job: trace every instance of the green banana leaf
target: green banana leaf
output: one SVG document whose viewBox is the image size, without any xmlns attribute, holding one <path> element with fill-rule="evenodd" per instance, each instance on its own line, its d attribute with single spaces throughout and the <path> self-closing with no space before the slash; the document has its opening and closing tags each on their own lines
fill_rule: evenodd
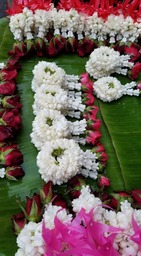
<svg viewBox="0 0 141 256">
<path fill-rule="evenodd" d="M 85 64 L 88 58 L 81 58 L 75 55 L 62 55 L 52 59 L 35 57 L 22 61 L 22 68 L 19 72 L 17 80 L 18 88 L 18 93 L 20 94 L 23 107 L 21 112 L 22 122 L 22 128 L 17 137 L 17 142 L 24 156 L 24 162 L 23 167 L 26 173 L 24 177 L 21 181 L 15 182 L 4 179 L 0 179 L 0 256 L 13 256 L 17 250 L 16 243 L 16 237 L 12 230 L 11 218 L 12 214 L 19 213 L 20 210 L 18 202 L 24 202 L 26 196 L 32 196 L 34 192 L 38 192 L 42 184 L 36 164 L 36 159 L 37 151 L 30 141 L 30 135 L 32 127 L 33 113 L 32 114 L 33 93 L 31 90 L 32 70 L 39 60 L 44 60 L 56 62 L 56 64 L 65 69 L 68 74 L 80 74 L 85 71 Z M 102 134 L 101 142 L 104 144 L 108 157 L 108 163 L 106 168 L 107 174 L 111 181 L 111 191 L 119 191 L 124 190 L 129 191 L 136 188 L 141 188 L 141 101 L 140 97 L 133 97 L 125 96 L 111 104 L 96 100 L 96 103 L 99 107 L 99 117 L 102 122 L 101 130 Z M 8 26 L 8 20 L 4 18 L 0 20 L 0 62 L 5 62 L 8 58 L 7 52 L 11 49 L 14 42 L 14 40 Z M 128 79 L 120 75 L 119 77 L 123 83 L 129 81 Z"/>
</svg>

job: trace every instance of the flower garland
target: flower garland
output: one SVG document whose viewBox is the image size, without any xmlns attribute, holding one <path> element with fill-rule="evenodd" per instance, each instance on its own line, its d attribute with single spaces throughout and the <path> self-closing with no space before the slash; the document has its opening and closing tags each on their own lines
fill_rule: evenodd
<svg viewBox="0 0 141 256">
<path fill-rule="evenodd" d="M 107 52 L 105 60 L 98 70 L 95 62 L 99 64 L 99 52 L 94 62 L 93 57 L 99 49 L 94 50 L 87 65 L 89 74 L 98 80 L 93 83 L 89 78 L 87 73 L 79 77 L 68 75 L 54 63 L 41 62 L 35 67 L 32 88 L 35 93 L 35 102 L 33 106 L 33 111 L 36 116 L 33 125 L 33 131 L 31 137 L 39 151 L 37 158 L 40 174 L 46 183 L 39 195 L 35 193 L 32 199 L 27 197 L 26 210 L 21 206 L 23 213 L 13 217 L 15 231 L 18 235 L 17 242 L 19 248 L 16 255 L 39 255 L 98 255 L 140 255 L 140 234 L 141 230 L 140 217 L 140 210 L 134 210 L 129 202 L 121 203 L 120 209 L 117 213 L 110 209 L 106 209 L 103 204 L 108 200 L 108 204 L 114 208 L 120 207 L 118 201 L 114 195 L 109 198 L 105 192 L 110 183 L 107 177 L 101 176 L 98 185 L 97 197 L 92 194 L 87 186 L 82 188 L 85 182 L 79 176 L 69 179 L 79 173 L 97 180 L 98 176 L 97 170 L 106 165 L 107 158 L 104 148 L 99 142 L 101 135 L 99 131 L 100 121 L 96 117 L 98 109 L 94 104 L 93 90 L 97 97 L 105 101 L 115 100 L 125 94 L 139 96 L 140 86 L 132 82 L 123 86 L 116 78 L 108 76 L 114 72 L 127 74 L 127 70 L 122 71 L 124 67 L 128 68 L 128 75 L 133 81 L 138 77 L 141 69 L 139 46 L 137 43 L 140 36 L 140 1 L 127 1 L 114 5 L 114 1 L 91 1 L 87 3 L 72 1 L 66 3 L 62 0 L 56 9 L 50 1 L 15 0 L 12 7 L 7 11 L 11 15 L 10 22 L 10 28 L 17 42 L 9 53 L 11 57 L 7 64 L 18 70 L 19 59 L 36 51 L 38 56 L 58 56 L 62 51 L 75 52 L 80 56 L 88 56 L 102 41 L 105 46 L 103 55 Z M 66 203 L 61 201 L 58 195 L 53 196 L 50 179 L 55 184 L 60 184 L 68 181 L 73 195 L 78 198 L 72 201 L 73 216 L 63 209 L 62 205 L 66 207 Z M 9 157 L 9 151 L 16 153 L 16 158 L 21 164 L 22 158 L 17 146 L 5 145 L 1 152 L 2 158 L 1 178 L 4 174 L 3 164 L 9 167 L 9 162 L 13 164 L 13 155 Z M 11 90 L 10 96 L 15 93 L 15 76 L 3 82 L 4 90 Z M 20 126 L 16 115 L 16 123 L 6 123 L 2 112 L 2 122 L 17 130 Z M 134 190 L 131 195 L 135 202 L 139 201 L 140 191 Z M 83 151 L 79 148 L 87 142 L 94 149 Z M 71 189 L 74 179 L 78 179 L 79 187 Z M 110 67 L 111 53 L 115 59 L 114 64 Z M 74 123 L 66 119 L 67 116 L 77 119 Z M 124 43 L 131 42 L 130 46 L 126 45 L 120 46 L 120 40 Z M 129 194 L 120 195 L 120 199 L 124 197 L 128 199 Z M 114 50 L 106 46 L 114 47 L 110 44 L 115 43 Z M 80 136 L 85 132 L 87 137 Z M 106 86 L 106 94 L 102 94 Z M 17 115 L 17 110 L 11 114 Z M 94 236 L 93 229 L 97 230 Z M 94 68 L 95 74 L 90 70 Z M 7 99 L 2 100 L 3 105 Z M 5 137 L 4 142 L 9 138 Z M 58 119 L 63 121 L 58 123 Z"/>
</svg>

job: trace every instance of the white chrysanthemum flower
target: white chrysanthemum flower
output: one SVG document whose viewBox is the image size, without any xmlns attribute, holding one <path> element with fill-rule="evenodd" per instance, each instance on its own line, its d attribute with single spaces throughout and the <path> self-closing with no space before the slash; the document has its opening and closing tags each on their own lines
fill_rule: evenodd
<svg viewBox="0 0 141 256">
<path fill-rule="evenodd" d="M 34 68 L 33 72 L 34 78 L 33 76 L 32 84 L 31 86 L 33 91 L 36 92 L 36 89 L 42 85 L 47 83 L 51 85 L 56 85 L 61 86 L 63 83 L 65 75 L 65 71 L 61 68 L 56 65 L 56 64 L 52 62 L 40 61 Z"/>
<path fill-rule="evenodd" d="M 104 77 L 99 79 L 95 82 L 94 83 L 94 92 L 98 98 L 105 102 L 110 102 L 118 99 L 124 95 L 135 96 L 139 96 L 140 92 L 139 93 L 139 89 L 132 89 L 137 86 L 135 82 L 128 83 L 124 85 L 122 85 L 118 79 L 113 77 L 107 76 L 109 77 Z"/>
<path fill-rule="evenodd" d="M 44 84 L 40 86 L 42 87 L 37 88 L 36 92 L 34 96 L 33 113 L 36 114 L 42 109 L 51 109 L 63 111 L 65 109 L 67 109 L 67 105 L 68 101 L 67 92 L 64 90 L 59 86 L 55 85 L 51 85 L 47 83 L 48 84 Z"/>
<path fill-rule="evenodd" d="M 61 185 L 63 182 L 67 182 L 70 178 L 76 175 L 79 171 L 81 165 L 82 157 L 81 150 L 79 146 L 74 140 L 70 139 L 71 140 L 65 139 L 57 139 L 55 140 L 50 142 L 46 142 L 37 156 L 37 164 L 39 168 L 39 172 L 41 175 L 42 179 L 46 182 L 50 181 L 50 180 L 55 184 Z"/>
<path fill-rule="evenodd" d="M 67 212 L 65 208 L 64 210 L 61 206 L 57 206 L 51 204 L 47 205 L 43 216 L 43 217 L 45 224 L 46 228 L 51 229 L 53 229 L 55 227 L 54 224 L 54 218 L 57 217 L 61 222 L 65 224 L 66 223 L 70 223 L 72 219 L 72 215 L 71 214 L 67 214 Z"/>
<path fill-rule="evenodd" d="M 86 66 L 86 71 L 95 79 L 102 78 L 100 77 L 108 76 L 113 73 L 120 73 L 126 75 L 127 73 L 127 69 L 124 68 L 127 67 L 132 67 L 133 65 L 133 63 L 129 62 L 130 56 L 126 55 L 120 55 L 120 53 L 112 48 L 110 48 L 106 46 L 101 46 L 93 51 L 90 55 L 90 59 L 87 62 L 85 68 Z"/>
<path fill-rule="evenodd" d="M 25 225 L 23 229 L 21 231 L 17 238 L 17 244 L 20 249 L 18 251 L 16 255 L 17 256 L 23 256 L 21 255 L 28 256 L 42 256 L 44 253 L 44 242 L 42 238 L 42 222 L 38 223 L 30 222 L 29 223 Z"/>
<path fill-rule="evenodd" d="M 0 168 L 0 178 L 4 178 L 5 176 L 5 168 Z"/>
<path fill-rule="evenodd" d="M 60 138 L 64 138 L 68 136 L 69 134 L 69 124 L 67 120 L 59 111 L 55 110 L 48 109 L 44 109 L 39 111 L 32 124 L 33 129 L 32 129 L 33 131 L 31 135 L 32 141 L 36 146 L 36 136 L 38 139 L 37 141 L 41 141 L 42 145 L 47 141 L 56 140 L 54 139 Z M 35 133 L 35 137 L 34 136 Z"/>
</svg>

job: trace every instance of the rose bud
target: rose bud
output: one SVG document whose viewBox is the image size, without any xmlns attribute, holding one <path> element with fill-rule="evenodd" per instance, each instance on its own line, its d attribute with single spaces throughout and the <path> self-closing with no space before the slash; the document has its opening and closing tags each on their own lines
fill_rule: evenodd
<svg viewBox="0 0 141 256">
<path fill-rule="evenodd" d="M 138 88 L 141 92 L 141 82 L 137 85 L 137 90 Z"/>
<path fill-rule="evenodd" d="M 84 93 L 82 97 L 83 97 L 82 102 L 89 106 L 94 104 L 94 96 L 90 93 Z"/>
<path fill-rule="evenodd" d="M 7 53 L 9 54 L 9 55 L 15 58 L 19 58 L 25 56 L 27 52 L 26 46 L 27 45 L 22 42 L 16 42 L 15 44 L 14 42 L 13 49 Z"/>
<path fill-rule="evenodd" d="M 95 120 L 89 120 L 91 119 L 87 120 L 87 129 L 93 129 L 98 130 L 99 129 L 101 125 L 101 121 L 100 120 L 96 118 Z"/>
<path fill-rule="evenodd" d="M 87 121 L 88 119 L 95 120 L 96 118 L 96 116 L 99 109 L 97 106 L 89 106 L 85 108 L 85 112 L 84 112 L 83 116 Z"/>
<path fill-rule="evenodd" d="M 35 41 L 35 48 L 37 52 L 37 55 L 40 57 L 44 56 L 46 45 L 44 40 L 40 38 L 36 38 Z"/>
<path fill-rule="evenodd" d="M 105 150 L 104 146 L 100 143 L 99 143 L 95 146 L 97 147 L 95 147 L 91 150 L 95 153 L 97 153 L 105 151 Z"/>
<path fill-rule="evenodd" d="M 7 167 L 5 172 L 6 174 L 6 178 L 10 180 L 17 181 L 18 178 L 22 178 L 25 174 L 22 168 L 23 167 L 17 166 L 10 166 L 8 167 Z"/>
<path fill-rule="evenodd" d="M 20 97 L 17 95 L 14 95 L 10 96 L 6 96 L 1 100 L 3 101 L 1 101 L 4 108 L 14 108 L 21 109 L 22 105 L 20 102 Z"/>
<path fill-rule="evenodd" d="M 119 52 L 121 55 L 125 53 L 124 52 L 125 44 L 123 43 L 118 43 L 113 46 L 114 50 Z"/>
<path fill-rule="evenodd" d="M 87 82 L 86 84 L 82 84 L 81 88 L 82 90 L 83 91 L 87 93 L 88 93 L 92 94 L 93 92 L 93 82 L 91 81 Z"/>
<path fill-rule="evenodd" d="M 131 192 L 131 196 L 135 202 L 136 203 L 141 206 L 141 190 L 139 189 L 135 189 L 137 190 L 132 190 Z"/>
<path fill-rule="evenodd" d="M 58 52 L 60 53 L 61 52 L 64 50 L 66 42 L 66 39 L 63 37 L 59 35 L 54 36 L 51 40 L 53 41 L 55 48 L 57 51 Z"/>
<path fill-rule="evenodd" d="M 66 203 L 63 198 L 59 195 L 56 195 L 53 200 L 52 203 L 52 205 L 61 206 L 61 207 L 66 209 L 67 207 Z"/>
<path fill-rule="evenodd" d="M 13 128 L 8 126 L 4 126 L 0 125 L 0 142 L 5 141 L 9 139 L 13 139 L 14 135 L 14 133 Z"/>
<path fill-rule="evenodd" d="M 101 175 L 99 179 L 99 187 L 103 188 L 108 187 L 110 186 L 110 182 L 109 178 L 105 177 L 106 176 Z"/>
<path fill-rule="evenodd" d="M 107 156 L 106 152 L 102 151 L 104 152 L 101 152 L 96 154 L 99 161 L 100 161 L 104 164 L 106 164 L 106 163 L 108 159 L 108 154 Z"/>
<path fill-rule="evenodd" d="M 21 68 L 21 64 L 19 62 L 19 57 L 13 57 L 15 58 L 10 58 L 7 62 L 7 67 L 8 69 L 12 69 L 16 68 L 16 70 Z"/>
<path fill-rule="evenodd" d="M 31 54 L 35 52 L 36 51 L 35 48 L 34 41 L 32 40 L 25 40 L 26 47 L 27 51 L 27 54 Z"/>
<path fill-rule="evenodd" d="M 114 209 L 115 209 L 119 210 L 120 206 L 120 203 L 126 200 L 129 200 L 127 201 L 132 202 L 132 200 L 129 194 L 125 192 L 120 192 L 116 193 L 112 193 L 111 195 L 111 198 L 108 204 L 108 205 Z"/>
<path fill-rule="evenodd" d="M 41 220 L 43 209 L 43 205 L 42 205 L 40 196 L 37 194 L 35 192 L 32 198 L 26 197 L 26 205 L 25 209 L 20 205 L 21 208 L 27 220 L 30 221 L 37 222 Z"/>
<path fill-rule="evenodd" d="M 10 145 L 8 146 L 4 146 L 0 148 L 0 164 L 3 165 L 8 166 L 12 166 L 19 165 L 23 163 L 23 156 L 19 149 L 18 150 L 17 145 Z"/>
<path fill-rule="evenodd" d="M 128 73 L 129 74 L 129 78 L 131 78 L 133 80 L 137 79 L 139 75 L 141 72 L 141 63 L 139 62 L 137 62 Z"/>
<path fill-rule="evenodd" d="M 66 41 L 65 48 L 66 52 L 71 53 L 75 53 L 76 51 L 78 42 L 76 38 L 70 37 L 72 38 L 67 38 Z"/>
<path fill-rule="evenodd" d="M 0 84 L 0 94 L 3 95 L 13 95 L 14 94 L 16 89 L 16 85 L 14 81 L 5 81 L 1 83 Z"/>
<path fill-rule="evenodd" d="M 5 68 L 1 70 L 0 73 L 0 77 L 1 81 L 10 81 L 16 78 L 17 76 L 17 70 L 15 69 L 10 70 L 10 69 Z"/>
<path fill-rule="evenodd" d="M 80 80 L 82 84 L 83 85 L 87 84 L 89 81 L 89 74 L 88 73 L 84 73 L 80 75 Z"/>
<path fill-rule="evenodd" d="M 74 177 L 70 180 L 69 179 L 68 186 L 68 191 L 70 191 L 71 199 L 74 199 L 79 197 L 80 195 L 80 193 L 83 185 L 84 187 L 86 184 L 83 177 L 84 176 L 78 175 Z"/>
<path fill-rule="evenodd" d="M 78 42 L 77 51 L 78 56 L 82 57 L 87 56 L 96 48 L 97 48 L 97 47 L 94 42 L 90 39 L 85 38 L 83 39 Z"/>
<path fill-rule="evenodd" d="M 5 111 L 0 119 L 0 123 L 1 125 L 13 127 L 15 130 L 19 130 L 21 127 L 21 118 L 19 114 L 19 111 L 16 109 L 12 109 L 14 110 L 5 110 Z"/>
<path fill-rule="evenodd" d="M 140 55 L 139 49 L 140 51 L 140 46 L 136 44 L 133 43 L 129 46 L 125 46 L 124 50 L 124 54 L 127 54 L 131 56 L 130 61 L 134 62 L 135 61 L 138 59 L 139 59 Z"/>
<path fill-rule="evenodd" d="M 11 219 L 12 219 L 13 229 L 15 234 L 18 235 L 20 232 L 24 227 L 27 222 L 26 220 L 23 212 L 21 212 L 21 213 L 13 215 Z"/>
<path fill-rule="evenodd" d="M 53 191 L 52 190 L 53 184 L 50 180 L 48 183 L 44 185 L 42 190 L 40 190 L 40 197 L 43 204 L 48 204 L 53 198 Z"/>
<path fill-rule="evenodd" d="M 90 131 L 86 131 L 86 142 L 89 144 L 90 143 L 94 145 L 97 144 L 97 143 L 99 140 L 101 136 L 101 133 L 100 132 L 96 130 L 97 131 L 92 131 L 88 130 Z"/>
</svg>

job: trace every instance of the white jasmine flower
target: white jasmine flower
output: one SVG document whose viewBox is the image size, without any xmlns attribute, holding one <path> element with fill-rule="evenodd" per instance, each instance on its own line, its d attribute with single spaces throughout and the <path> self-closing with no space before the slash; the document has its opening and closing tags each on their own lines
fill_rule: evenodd
<svg viewBox="0 0 141 256">
<path fill-rule="evenodd" d="M 39 9 L 35 10 L 34 16 L 35 22 L 35 30 L 37 37 L 44 39 L 50 27 L 50 19 L 51 19 L 50 15 L 50 11 L 43 10 Z"/>
<path fill-rule="evenodd" d="M 42 179 L 46 182 L 50 181 L 50 180 L 55 184 L 61 185 L 63 182 L 67 182 L 69 179 L 77 174 L 81 165 L 82 157 L 81 151 L 79 146 L 74 140 L 70 139 L 71 140 L 65 139 L 57 139 L 55 140 L 50 142 L 46 142 L 37 156 L 37 164 L 39 168 L 39 172 L 41 175 Z"/>
<path fill-rule="evenodd" d="M 97 179 L 98 174 L 99 164 L 96 160 L 97 160 L 97 158 L 96 154 L 91 152 L 90 150 L 86 150 L 85 152 L 82 151 L 83 158 L 82 159 L 82 167 L 80 173 L 86 177 L 90 177 L 94 179 Z"/>
<path fill-rule="evenodd" d="M 3 69 L 5 65 L 4 63 L 0 63 L 0 69 Z"/>
<path fill-rule="evenodd" d="M 5 168 L 0 168 L 0 178 L 4 178 L 5 176 Z"/>
<path fill-rule="evenodd" d="M 133 90 L 133 89 L 136 85 L 136 83 L 135 82 L 127 83 L 126 85 L 122 85 L 118 79 L 113 77 L 107 76 L 109 77 L 104 77 L 99 79 L 95 82 L 94 83 L 94 92 L 98 98 L 105 102 L 110 102 L 118 99 L 124 95 L 137 96 L 139 96 L 139 89 Z"/>
<path fill-rule="evenodd" d="M 33 131 L 31 135 L 32 141 L 36 145 L 36 138 L 38 138 L 37 141 L 41 141 L 42 145 L 47 141 L 55 140 L 55 139 L 59 138 L 63 138 L 68 136 L 69 134 L 69 124 L 65 117 L 58 111 L 56 110 L 46 109 L 42 109 L 44 110 L 40 110 L 39 112 L 32 123 Z M 34 136 L 35 133 L 35 138 Z"/>
<path fill-rule="evenodd" d="M 121 55 L 120 57 L 120 53 L 112 48 L 110 48 L 106 46 L 101 46 L 93 51 L 90 55 L 90 58 L 87 62 L 85 68 L 86 66 L 86 71 L 95 79 L 102 78 L 100 77 L 108 76 L 113 73 L 118 72 L 116 73 L 121 73 L 126 75 L 127 71 L 128 70 L 123 68 L 126 67 L 132 67 L 133 63 L 129 62 L 130 57 L 127 55 Z"/>
<path fill-rule="evenodd" d="M 67 92 L 59 86 L 55 85 L 51 85 L 46 83 L 47 84 L 42 84 L 41 87 L 37 88 L 36 92 L 34 96 L 33 113 L 36 114 L 42 109 L 51 109 L 63 111 L 66 109 L 67 109 L 67 105 L 68 101 Z"/>
<path fill-rule="evenodd" d="M 85 130 L 86 132 L 86 125 L 87 127 L 86 119 L 81 119 L 83 120 L 72 122 L 68 122 L 69 126 L 69 130 L 71 134 L 75 135 L 79 135 L 84 133 Z"/>
<path fill-rule="evenodd" d="M 16 255 L 19 256 L 23 256 L 21 255 L 28 256 L 42 256 L 44 253 L 44 242 L 42 238 L 42 225 L 41 221 L 40 223 L 29 222 L 29 223 L 25 225 L 23 229 L 21 231 L 17 238 L 17 244 L 20 249 L 18 251 Z"/>
<path fill-rule="evenodd" d="M 54 224 L 54 220 L 57 215 L 57 218 L 65 224 L 66 223 L 71 222 L 72 218 L 72 215 L 71 214 L 67 214 L 67 212 L 65 208 L 64 210 L 61 206 L 57 206 L 50 204 L 48 205 L 47 205 L 44 213 L 43 218 L 44 219 L 46 228 L 51 229 L 53 229 L 55 227 Z"/>
<path fill-rule="evenodd" d="M 34 68 L 33 72 L 34 78 L 33 76 L 32 84 L 31 86 L 33 91 L 36 92 L 36 89 L 42 85 L 47 83 L 51 85 L 56 85 L 61 86 L 64 80 L 65 75 L 65 71 L 61 68 L 56 65 L 56 64 L 52 62 L 40 61 Z"/>
</svg>

